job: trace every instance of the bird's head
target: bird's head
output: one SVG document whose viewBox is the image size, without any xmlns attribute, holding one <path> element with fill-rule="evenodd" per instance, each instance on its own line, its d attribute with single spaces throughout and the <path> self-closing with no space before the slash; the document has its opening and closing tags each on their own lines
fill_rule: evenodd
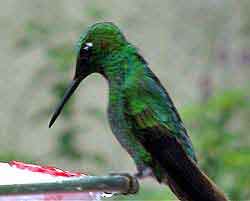
<svg viewBox="0 0 250 201">
<path fill-rule="evenodd" d="M 119 28 L 112 23 L 108 22 L 104 22 L 100 23 L 97 23 L 91 26 L 86 32 L 82 34 L 78 43 L 77 44 L 77 57 L 75 74 L 62 100 L 56 108 L 48 127 L 51 127 L 60 113 L 63 107 L 67 101 L 74 92 L 82 80 L 92 73 L 102 71 L 102 63 L 108 55 L 120 50 L 122 48 L 127 44 L 128 44 L 125 38 Z"/>
<path fill-rule="evenodd" d="M 84 49 L 88 48 L 90 44 L 91 46 L 91 52 L 94 59 L 97 57 L 100 58 L 120 49 L 121 48 L 125 45 L 127 44 L 127 42 L 124 36 L 120 30 L 117 26 L 110 22 L 100 22 L 102 23 L 97 23 L 91 26 L 87 31 L 82 34 L 77 44 L 77 49 L 79 57 L 85 53 Z"/>
</svg>

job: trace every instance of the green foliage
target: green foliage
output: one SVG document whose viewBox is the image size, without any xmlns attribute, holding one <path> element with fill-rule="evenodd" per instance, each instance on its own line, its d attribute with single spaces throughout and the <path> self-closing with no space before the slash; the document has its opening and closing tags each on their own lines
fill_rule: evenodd
<svg viewBox="0 0 250 201">
<path fill-rule="evenodd" d="M 19 33 L 18 36 L 16 43 L 16 46 L 19 48 L 27 48 L 34 44 L 40 43 L 41 42 L 47 39 L 51 29 L 45 24 L 42 23 L 38 20 L 30 20 L 22 26 L 22 28 Z"/>
<path fill-rule="evenodd" d="M 167 187 L 163 186 L 162 188 L 153 188 L 153 189 L 148 187 L 144 187 L 143 185 L 140 186 L 140 190 L 136 195 L 124 196 L 113 196 L 113 200 L 149 200 L 172 200 L 176 199 L 168 189 L 167 191 Z"/>
<path fill-rule="evenodd" d="M 249 158 L 250 150 L 249 136 L 248 134 L 250 118 L 249 114 L 250 110 L 250 105 L 249 96 L 246 95 L 245 90 L 239 90 L 235 89 L 218 93 L 207 100 L 207 102 L 197 104 L 187 108 L 183 112 L 184 118 L 191 128 L 191 135 L 198 153 L 200 164 L 207 174 L 218 184 L 225 189 L 231 199 L 236 200 L 243 200 L 249 198 L 250 194 L 250 179 L 249 170 L 250 162 Z"/>
<path fill-rule="evenodd" d="M 49 48 L 47 51 L 48 60 L 52 63 L 56 65 L 55 66 L 59 72 L 66 73 L 68 72 L 70 66 L 72 66 L 72 62 L 74 61 L 75 57 L 75 56 L 71 43 L 71 46 L 67 44 L 62 44 L 57 46 Z"/>
<path fill-rule="evenodd" d="M 86 112 L 88 113 L 90 117 L 95 117 L 93 118 L 97 119 L 101 121 L 105 121 L 103 120 L 107 117 L 106 116 L 99 108 L 92 106 L 88 107 L 90 108 L 86 108 Z"/>
<path fill-rule="evenodd" d="M 13 160 L 22 161 L 28 163 L 35 163 L 35 161 L 37 162 L 36 160 L 29 158 L 26 156 L 13 151 L 9 151 L 11 152 L 5 152 L 0 154 L 0 160 L 1 162 L 5 162 L 7 163 Z"/>
<path fill-rule="evenodd" d="M 58 138 L 57 145 L 57 153 L 62 157 L 68 157 L 72 159 L 77 160 L 81 158 L 81 152 L 75 148 L 75 141 L 74 143 L 76 132 L 73 130 L 75 129 L 69 129 L 61 132 Z"/>
</svg>

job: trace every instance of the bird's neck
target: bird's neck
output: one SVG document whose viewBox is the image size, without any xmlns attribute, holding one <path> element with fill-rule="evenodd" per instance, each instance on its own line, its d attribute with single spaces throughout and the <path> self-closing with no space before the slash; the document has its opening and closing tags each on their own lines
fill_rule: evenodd
<svg viewBox="0 0 250 201">
<path fill-rule="evenodd" d="M 110 103 L 113 107 L 121 105 L 124 100 L 124 96 L 126 88 L 128 82 L 132 83 L 136 85 L 135 78 L 136 80 L 141 79 L 141 77 L 146 68 L 146 64 L 142 57 L 138 54 L 135 48 L 130 48 L 130 47 L 120 52 L 118 52 L 112 55 L 103 62 L 103 71 L 102 73 L 104 77 L 105 77 L 109 84 L 109 101 Z"/>
<path fill-rule="evenodd" d="M 136 49 L 132 46 L 128 45 L 128 46 L 118 52 L 115 52 L 107 57 L 106 57 L 104 62 L 103 63 L 103 71 L 102 73 L 107 80 L 108 80 L 109 86 L 112 89 L 116 88 L 120 90 L 125 83 L 128 78 L 132 76 L 135 76 L 135 72 L 139 70 L 141 70 L 145 67 L 144 61 L 138 54 Z"/>
</svg>

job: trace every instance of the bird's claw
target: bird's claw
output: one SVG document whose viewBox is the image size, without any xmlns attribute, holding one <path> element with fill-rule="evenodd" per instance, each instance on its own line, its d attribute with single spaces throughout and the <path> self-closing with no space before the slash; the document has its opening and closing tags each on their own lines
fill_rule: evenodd
<svg viewBox="0 0 250 201">
<path fill-rule="evenodd" d="M 138 179 L 143 179 L 147 177 L 151 177 L 154 176 L 152 170 L 150 168 L 147 168 L 143 169 L 144 170 L 138 172 L 134 174 L 134 178 L 135 177 Z"/>
<path fill-rule="evenodd" d="M 111 173 L 108 175 L 115 176 L 123 176 L 127 178 L 128 180 L 128 187 L 127 192 L 124 192 L 121 194 L 125 195 L 130 194 L 134 194 L 138 192 L 139 188 L 139 184 L 137 178 L 138 177 L 135 177 L 127 173 Z M 113 195 L 120 194 L 118 193 L 114 193 Z"/>
</svg>

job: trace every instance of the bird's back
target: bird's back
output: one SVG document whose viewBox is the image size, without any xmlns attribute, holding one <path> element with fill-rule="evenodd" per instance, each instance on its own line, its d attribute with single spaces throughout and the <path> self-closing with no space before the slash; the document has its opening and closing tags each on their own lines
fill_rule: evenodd
<svg viewBox="0 0 250 201">
<path fill-rule="evenodd" d="M 196 162 L 196 158 L 191 141 L 180 117 L 169 95 L 158 79 L 150 69 L 146 65 L 142 70 L 138 71 L 138 75 L 134 75 L 127 79 L 125 90 L 125 105 L 127 108 L 127 115 L 132 122 L 134 130 L 135 135 L 137 135 L 139 139 L 142 139 L 148 137 L 147 131 L 159 138 L 165 135 L 170 135 L 176 138 L 189 157 L 190 157 Z M 151 132 L 153 128 L 154 132 Z"/>
</svg>

